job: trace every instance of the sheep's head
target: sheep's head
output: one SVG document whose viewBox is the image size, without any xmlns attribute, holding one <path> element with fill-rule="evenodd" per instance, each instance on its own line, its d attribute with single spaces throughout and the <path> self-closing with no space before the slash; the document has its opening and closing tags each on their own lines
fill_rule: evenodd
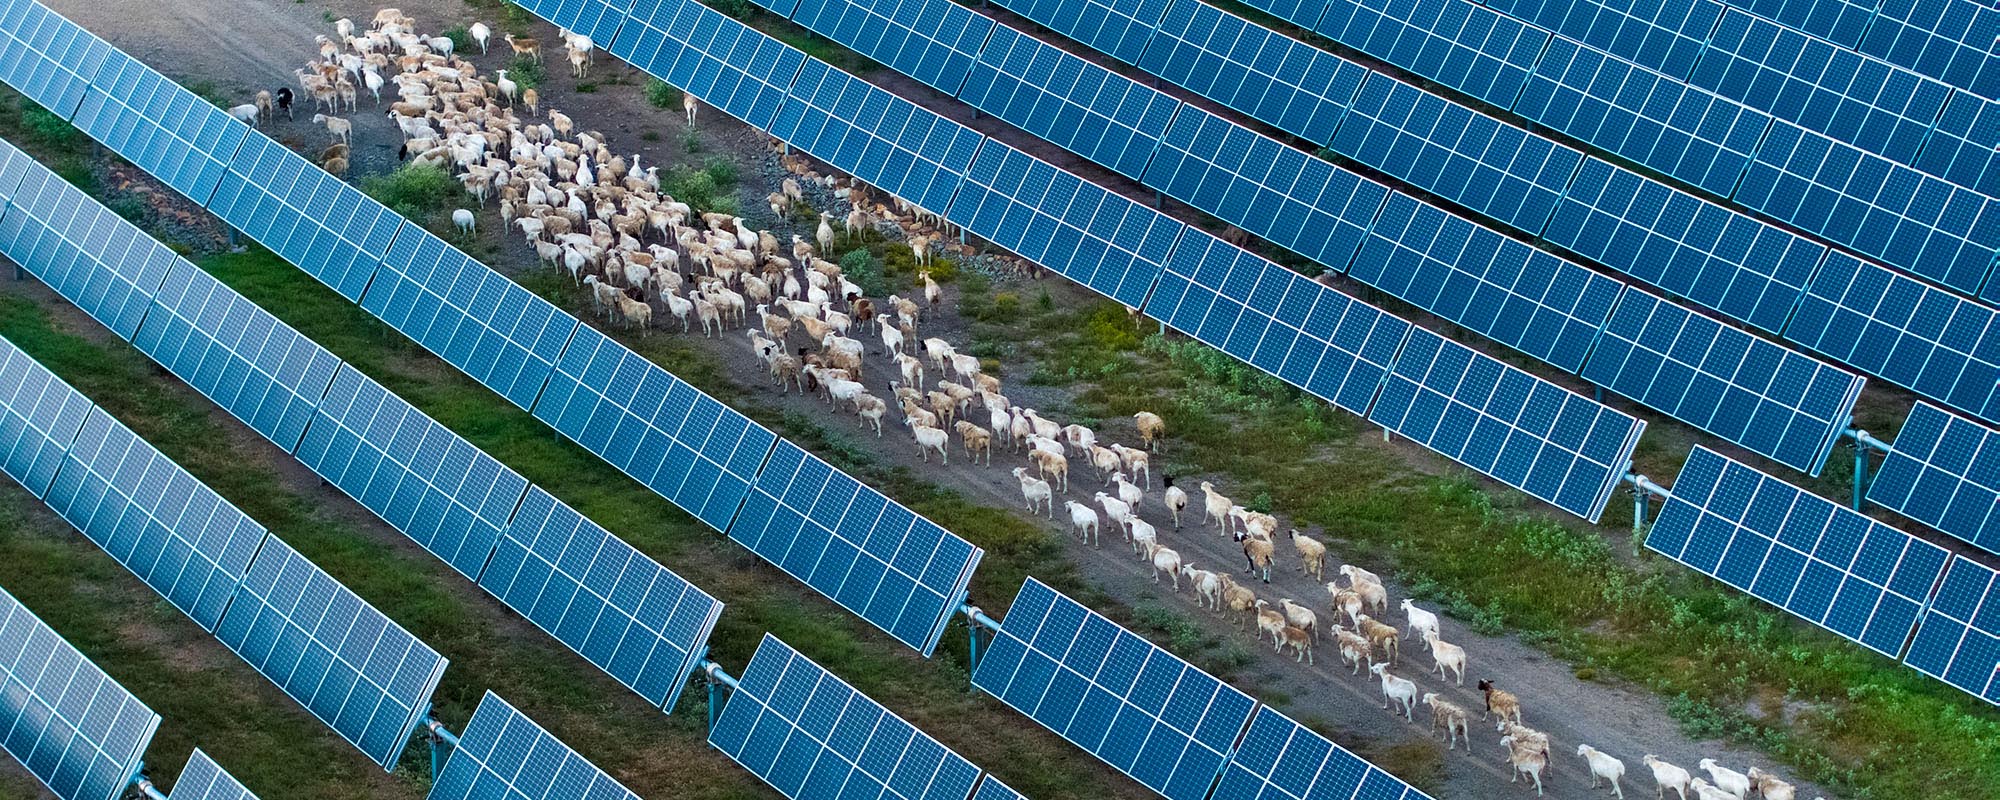
<svg viewBox="0 0 2000 800">
<path fill-rule="evenodd" d="M 1422 703 L 1428 706 L 1434 706 L 1438 696 L 1436 692 L 1427 692 L 1422 695 L 1420 699 Z"/>
<path fill-rule="evenodd" d="M 1369 666 L 1369 672 L 1379 677 L 1386 677 L 1388 667 L 1388 663 L 1377 663 Z"/>
<path fill-rule="evenodd" d="M 1589 757 L 1587 756 L 1595 750 L 1592 747 L 1586 744 L 1580 744 L 1577 749 L 1576 754 L 1579 756 Z"/>
</svg>

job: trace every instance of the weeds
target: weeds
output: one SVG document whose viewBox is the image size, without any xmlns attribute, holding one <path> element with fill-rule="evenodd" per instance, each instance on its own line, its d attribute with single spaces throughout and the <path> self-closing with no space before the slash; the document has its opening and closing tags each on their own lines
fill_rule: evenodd
<svg viewBox="0 0 2000 800">
<path fill-rule="evenodd" d="M 508 78 L 516 83 L 521 93 L 538 87 L 546 80 L 546 73 L 543 64 L 529 55 L 516 55 L 507 64 Z"/>
<path fill-rule="evenodd" d="M 453 175 L 435 167 L 412 165 L 405 165 L 387 174 L 368 177 L 361 184 L 362 191 L 402 215 L 428 225 L 437 223 L 444 214 L 470 199 Z"/>
<path fill-rule="evenodd" d="M 467 27 L 463 25 L 458 25 L 443 31 L 441 35 L 451 41 L 454 53 L 462 55 L 470 53 L 476 48 L 477 44 Z"/>
<path fill-rule="evenodd" d="M 657 78 L 648 78 L 644 90 L 644 95 L 647 102 L 655 108 L 680 110 L 683 100 L 683 94 L 681 90 Z"/>
<path fill-rule="evenodd" d="M 854 249 L 843 255 L 838 263 L 845 277 L 856 284 L 869 297 L 883 297 L 891 293 L 883 273 L 881 262 L 865 249 Z"/>
</svg>

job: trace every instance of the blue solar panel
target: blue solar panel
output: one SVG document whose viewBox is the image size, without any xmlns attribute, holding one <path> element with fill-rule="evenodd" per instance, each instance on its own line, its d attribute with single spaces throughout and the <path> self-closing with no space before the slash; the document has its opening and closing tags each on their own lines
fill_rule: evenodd
<svg viewBox="0 0 2000 800">
<path fill-rule="evenodd" d="M 100 408 L 92 410 L 45 499 L 50 507 L 205 630 L 213 631 L 266 535 L 266 529 Z"/>
<path fill-rule="evenodd" d="M 1685 79 L 1705 50 L 1708 37 L 1725 6 L 1712 0 L 1507 0 L 1488 0 L 1483 4 L 1572 39 L 1676 78 Z"/>
<path fill-rule="evenodd" d="M 1371 800 L 1415 800 L 1428 797 L 1419 790 L 1269 707 L 1259 707 L 1242 742 L 1224 770 L 1212 800 L 1320 800 L 1324 798 L 1367 798 Z"/>
<path fill-rule="evenodd" d="M 1773 342 L 1680 307 L 1634 287 L 1626 291 L 1580 375 L 1590 381 L 1800 471 L 1817 475 L 1850 418 L 1864 381 L 1860 377 Z"/>
<path fill-rule="evenodd" d="M 1333 150 L 1436 195 L 1532 235 L 1541 232 L 1583 158 L 1582 153 L 1379 73 L 1370 75 L 1330 144 Z"/>
<path fill-rule="evenodd" d="M 0 220 L 0 251 L 125 340 L 137 331 L 152 297 L 179 256 L 54 173 L 38 166 L 31 168 L 11 200 L 12 206 Z"/>
<path fill-rule="evenodd" d="M 615 38 L 605 45 L 608 52 L 640 69 L 662 79 L 688 49 L 686 42 L 665 34 L 689 0 L 646 0 L 631 11 L 627 23 L 622 24 Z M 551 4 L 557 0 L 538 0 L 524 5 L 532 10 L 537 6 Z M 552 14 L 538 12 L 543 18 L 559 22 Z"/>
<path fill-rule="evenodd" d="M 996 4 L 1126 63 L 1136 64 L 1152 33 L 1164 16 L 1172 0 L 997 0 Z"/>
<path fill-rule="evenodd" d="M 1411 324 L 1405 321 L 1191 227 L 1179 244 L 1144 312 L 1168 325 L 1357 415 L 1365 414 Z"/>
<path fill-rule="evenodd" d="M 566 312 L 424 230 L 410 224 L 398 234 L 361 301 L 362 307 L 519 407 L 530 409 L 578 322 Z"/>
<path fill-rule="evenodd" d="M 316 411 L 296 454 L 301 462 L 471 580 L 476 580 L 496 545 L 497 538 L 527 490 L 527 480 L 352 367 L 344 364 Z"/>
<path fill-rule="evenodd" d="M 730 537 L 814 589 L 928 657 L 963 599 L 972 573 L 984 551 L 786 440 L 779 443 L 729 532 Z"/>
<path fill-rule="evenodd" d="M 686 0 L 663 0 L 656 5 L 636 10 L 610 49 L 612 53 L 730 115 L 766 131 L 806 59 L 804 53 L 697 2 Z"/>
<path fill-rule="evenodd" d="M 26 176 L 44 169 L 40 164 L 5 140 L 0 138 L 0 216 L 4 216 L 11 205 L 16 191 Z"/>
<path fill-rule="evenodd" d="M 429 800 L 638 800 L 638 796 L 492 692 L 487 691 L 428 794 Z"/>
<path fill-rule="evenodd" d="M 335 356 L 205 272 L 183 261 L 170 272 L 134 341 L 136 347 L 287 452 L 295 450 L 311 416 L 341 363 Z"/>
<path fill-rule="evenodd" d="M 2000 327 L 1995 310 L 1839 252 L 1830 252 L 1784 336 L 1861 370 L 1990 422 L 2000 422 Z"/>
<path fill-rule="evenodd" d="M 256 796 L 214 762 L 205 752 L 197 748 L 189 761 L 173 784 L 168 800 L 259 800 Z"/>
<path fill-rule="evenodd" d="M 1977 292 L 2000 246 L 2000 202 L 1782 121 L 1777 121 L 1761 146 L 1735 199 L 1744 205 L 1916 274 L 1968 293 Z"/>
<path fill-rule="evenodd" d="M 66 452 L 81 429 L 84 419 L 94 408 L 92 403 L 10 342 L 0 336 L 0 469 L 38 498 L 44 496 Z"/>
<path fill-rule="evenodd" d="M 1989 701 L 2000 705 L 2000 586 L 1996 586 L 1996 571 L 1966 558 L 1953 558 L 1942 584 L 1922 619 L 1917 635 L 1904 661 L 1909 666 Z"/>
<path fill-rule="evenodd" d="M 1330 140 L 1346 106 L 1370 72 L 1362 66 L 1204 3 L 1176 2 L 1149 44 L 1139 65 L 1147 71 L 1272 126 L 1320 145 Z"/>
<path fill-rule="evenodd" d="M 229 605 L 215 636 L 332 729 L 386 769 L 393 770 L 414 729 L 425 712 L 448 660 L 277 538 L 269 536 L 255 558 L 236 598 Z"/>
<path fill-rule="evenodd" d="M 33 101 L 66 120 L 72 117 L 96 72 L 115 50 L 108 43 L 33 0 L 0 0 L 0 51 L 0 79 Z"/>
<path fill-rule="evenodd" d="M 1388 188 L 1202 109 L 1184 105 L 1171 125 L 1143 180 L 1146 185 L 1336 270 L 1344 268 L 1389 193 Z"/>
<path fill-rule="evenodd" d="M 1880 0 L 1864 0 L 1860 3 L 1849 0 L 1729 0 L 1729 5 L 1748 10 L 1762 17 L 1850 48 L 1858 45 Z"/>
<path fill-rule="evenodd" d="M 2000 102 L 1961 91 L 1953 93 L 1914 164 L 1918 169 L 1990 196 L 2000 196 L 2000 158 Z"/>
<path fill-rule="evenodd" d="M 516 4 L 574 33 L 590 36 L 597 47 L 604 47 L 614 40 L 614 36 L 634 5 L 636 0 L 515 0 Z M 649 4 L 656 0 L 644 0 Z"/>
<path fill-rule="evenodd" d="M 970 105 L 1131 178 L 1138 179 L 1180 102 L 1161 92 L 1006 26 L 997 26 L 974 66 L 959 97 Z"/>
<path fill-rule="evenodd" d="M 995 23 L 991 18 L 945 0 L 802 0 L 795 14 L 785 12 L 799 23 L 874 60 L 949 94 L 957 94 Z M 780 6 L 797 0 L 776 0 Z"/>
<path fill-rule="evenodd" d="M 356 303 L 403 222 L 400 216 L 262 134 L 251 131 L 231 163 L 208 207 L 210 211 L 347 298 Z"/>
<path fill-rule="evenodd" d="M 1401 193 L 1393 194 L 1350 268 L 1352 277 L 1437 315 L 1572 373 L 1580 369 L 1594 337 L 1610 315 L 1621 286 L 1616 280 L 1501 235 Z"/>
<path fill-rule="evenodd" d="M 1917 403 L 1896 436 L 1891 450 L 1868 489 L 1868 500 L 1992 552 L 2000 552 L 2000 432 L 1978 425 L 1927 403 Z"/>
<path fill-rule="evenodd" d="M 1970 0 L 1882 0 L 1858 46 L 1862 51 L 1988 98 L 2000 96 L 2000 61 L 1993 57 L 1994 42 L 2000 37 L 2000 9 Z"/>
<path fill-rule="evenodd" d="M 971 800 L 1029 800 L 1026 796 L 1013 789 L 989 773 L 973 795 Z"/>
<path fill-rule="evenodd" d="M 1329 0 L 1246 0 L 1245 5 L 1258 9 L 1306 30 L 1312 30 L 1324 14 Z"/>
<path fill-rule="evenodd" d="M 1901 163 L 1911 163 L 1952 90 L 1950 86 L 1733 9 L 1721 19 L 1710 48 L 1689 80 L 1692 84 Z"/>
<path fill-rule="evenodd" d="M 0 696 L 6 699 L 0 706 L 0 745 L 57 796 L 69 800 L 118 800 L 137 771 L 141 757 L 162 718 L 104 672 L 7 592 L 0 588 Z"/>
<path fill-rule="evenodd" d="M 1513 110 L 1522 116 L 1717 195 L 1729 196 L 1771 122 L 1768 115 L 1561 38 L 1553 39 Z"/>
<path fill-rule="evenodd" d="M 73 121 L 78 128 L 198 204 L 207 203 L 248 130 L 222 110 L 122 52 L 115 52 L 97 73 Z"/>
<path fill-rule="evenodd" d="M 723 604 L 537 486 L 532 488 L 503 535 L 479 585 L 655 705 L 671 713 L 712 632 Z"/>
<path fill-rule="evenodd" d="M 875 186 L 934 212 L 947 208 L 983 137 L 970 129 L 815 59 L 804 66 L 792 91 L 768 129 L 775 136 Z"/>
<path fill-rule="evenodd" d="M 1645 423 L 1426 330 L 1416 327 L 1403 348 L 1369 419 L 1422 445 L 1562 509 L 1596 522 L 1626 469 Z"/>
<path fill-rule="evenodd" d="M 1502 13 L 1461 0 L 1333 0 L 1314 30 L 1329 38 L 1503 109 L 1512 106 L 1551 35 Z"/>
<path fill-rule="evenodd" d="M 947 216 L 972 233 L 1129 306 L 1142 305 L 1176 239 L 1187 226 L 1159 212 L 995 140 L 983 143 Z"/>
<path fill-rule="evenodd" d="M 708 742 L 789 798 L 800 800 L 966 800 L 980 775 L 980 768 L 767 633 L 709 733 Z"/>
<path fill-rule="evenodd" d="M 1593 157 L 1585 162 L 1544 233 L 1544 240 L 1773 334 L 1782 330 L 1826 248 L 1807 239 Z"/>
<path fill-rule="evenodd" d="M 1647 547 L 1887 656 L 1897 658 L 1948 558 L 1947 551 L 1697 445 L 1689 456 L 1647 538 Z"/>
</svg>

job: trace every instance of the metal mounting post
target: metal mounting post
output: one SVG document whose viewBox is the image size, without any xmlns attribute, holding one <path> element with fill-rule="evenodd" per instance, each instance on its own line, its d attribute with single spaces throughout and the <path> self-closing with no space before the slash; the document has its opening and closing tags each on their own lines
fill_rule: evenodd
<svg viewBox="0 0 2000 800">
<path fill-rule="evenodd" d="M 1848 429 L 1841 435 L 1853 440 L 1854 473 L 1852 483 L 1852 507 L 1858 512 L 1862 507 L 1868 484 L 1870 463 L 1869 456 L 1871 450 L 1888 453 L 1891 449 L 1889 444 L 1874 437 L 1864 430 L 1858 429 Z"/>
<path fill-rule="evenodd" d="M 1624 479 L 1630 485 L 1634 498 L 1634 509 L 1633 530 L 1634 534 L 1640 533 L 1644 528 L 1646 518 L 1649 514 L 1650 500 L 1654 495 L 1664 499 L 1671 497 L 1670 492 L 1642 475 L 1628 473 Z"/>
<path fill-rule="evenodd" d="M 967 619 L 969 646 L 969 667 L 976 670 L 980 656 L 979 652 L 981 631 L 982 627 L 991 632 L 998 632 L 1001 624 L 985 614 L 977 607 L 962 603 L 960 610 Z"/>
<path fill-rule="evenodd" d="M 167 796 L 161 792 L 146 774 L 145 764 L 141 761 L 135 768 L 134 772 L 129 781 L 141 797 L 147 800 L 168 800 Z"/>
<path fill-rule="evenodd" d="M 449 749 L 455 749 L 459 744 L 460 738 L 446 729 L 442 723 L 429 716 L 427 711 L 423 726 L 430 756 L 430 773 L 434 783 L 440 778 L 442 769 L 449 755 Z"/>
<path fill-rule="evenodd" d="M 721 666 L 704 658 L 699 661 L 697 666 L 701 670 L 708 685 L 708 707 L 707 711 L 708 727 L 712 732 L 716 724 L 718 716 L 727 699 L 723 689 L 736 690 L 740 685 L 740 681 L 722 670 Z"/>
</svg>

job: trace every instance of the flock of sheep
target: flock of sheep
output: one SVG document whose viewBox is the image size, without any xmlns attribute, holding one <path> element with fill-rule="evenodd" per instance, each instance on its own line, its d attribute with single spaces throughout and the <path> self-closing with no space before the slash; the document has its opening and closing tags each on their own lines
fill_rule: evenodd
<svg viewBox="0 0 2000 800">
<path fill-rule="evenodd" d="M 294 75 L 336 143 L 320 155 L 330 172 L 346 171 L 351 122 L 335 115 L 355 111 L 363 89 L 380 105 L 382 89 L 394 87 L 387 113 L 403 134 L 402 158 L 452 173 L 481 207 L 496 200 L 504 226 L 518 231 L 541 263 L 567 270 L 590 294 L 596 311 L 619 324 L 648 329 L 657 310 L 710 338 L 739 327 L 780 391 L 812 392 L 882 437 L 883 419 L 894 407 L 926 463 L 933 452 L 947 464 L 954 433 L 966 458 L 990 466 L 997 448 L 1026 460 L 1011 469 L 1028 510 L 1054 519 L 1055 498 L 1064 494 L 1071 532 L 1096 548 L 1112 526 L 1151 569 L 1154 583 L 1168 577 L 1177 593 L 1186 578 L 1200 606 L 1254 624 L 1259 639 L 1310 663 L 1321 640 L 1332 642 L 1353 676 L 1365 667 L 1380 682 L 1384 705 L 1410 721 L 1419 701 L 1432 710 L 1432 732 L 1471 749 L 1469 710 L 1392 673 L 1405 632 L 1428 646 L 1434 674 L 1463 686 L 1467 651 L 1440 638 L 1438 616 L 1404 599 L 1405 630 L 1370 617 L 1388 610 L 1388 593 L 1377 575 L 1350 563 L 1337 568 L 1346 583 L 1326 582 L 1333 625 L 1325 627 L 1308 603 L 1261 599 L 1232 573 L 1199 569 L 1166 544 L 1142 512 L 1159 506 L 1178 532 L 1193 498 L 1164 475 L 1159 500 L 1152 500 L 1150 458 L 1167 435 L 1164 420 L 1147 411 L 1132 417 L 1140 447 L 1104 442 L 1088 426 L 1060 424 L 1007 399 L 1000 380 L 940 336 L 922 336 L 918 326 L 934 322 L 943 301 L 942 287 L 922 270 L 922 297 L 871 299 L 828 259 L 837 242 L 832 215 L 820 214 L 812 242 L 753 229 L 740 217 L 696 211 L 661 191 L 657 169 L 612 153 L 602 134 L 578 130 L 573 120 L 508 79 L 503 69 L 490 82 L 442 36 L 424 37 L 398 9 L 383 9 L 365 31 L 339 19 L 333 37 L 319 36 L 319 55 Z M 1201 492 L 1202 527 L 1240 543 L 1247 572 L 1269 585 L 1280 527 L 1276 516 L 1246 509 L 1203 481 Z M 1660 795 L 1671 787 L 1684 800 L 1742 800 L 1753 791 L 1770 800 L 1793 800 L 1792 786 L 1757 768 L 1741 774 L 1703 758 L 1707 779 L 1647 755 Z M 947 227 L 933 214 L 893 197 L 895 206 L 871 203 L 859 182 L 805 173 L 852 207 L 842 221 L 846 236 L 891 220 L 904 231 L 921 271 L 939 245 L 918 231 Z M 1524 725 L 1518 698 L 1483 679 L 1484 719 L 1493 719 L 1516 779 L 1531 777 L 1539 795 L 1552 752 L 1548 735 Z M 1577 746 L 1596 784 L 1605 780 L 1622 799 L 1623 762 L 1586 744 Z M 1283 533 L 1313 581 L 1323 580 L 1327 547 L 1294 528 Z M 292 106 L 289 86 L 229 112 L 248 123 Z M 575 76 L 587 74 L 595 47 L 590 37 L 563 31 L 564 52 Z M 788 178 L 765 200 L 781 220 L 804 200 L 799 180 Z M 1094 471 L 1102 487 L 1087 500 L 1069 499 L 1072 458 Z M 540 59 L 539 42 L 503 36 L 517 55 Z M 477 232 L 474 210 L 458 209 L 453 221 L 467 236 Z M 477 23 L 468 32 L 483 52 L 492 33 Z M 873 333 L 882 347 L 873 354 L 857 336 Z M 695 99 L 686 95 L 686 125 L 695 122 Z M 886 393 L 874 394 L 864 381 L 877 374 Z"/>
</svg>

